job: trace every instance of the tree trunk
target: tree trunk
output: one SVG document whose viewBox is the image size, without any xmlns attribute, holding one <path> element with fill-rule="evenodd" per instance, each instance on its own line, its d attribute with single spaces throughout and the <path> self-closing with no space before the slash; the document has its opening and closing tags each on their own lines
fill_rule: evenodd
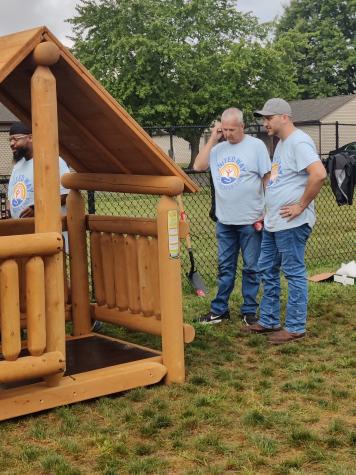
<svg viewBox="0 0 356 475">
<path fill-rule="evenodd" d="M 194 165 L 195 159 L 199 152 L 200 139 L 200 135 L 198 135 L 190 137 L 188 141 L 189 141 L 191 149 L 191 157 L 190 162 L 188 168 L 191 169 L 192 169 Z"/>
</svg>

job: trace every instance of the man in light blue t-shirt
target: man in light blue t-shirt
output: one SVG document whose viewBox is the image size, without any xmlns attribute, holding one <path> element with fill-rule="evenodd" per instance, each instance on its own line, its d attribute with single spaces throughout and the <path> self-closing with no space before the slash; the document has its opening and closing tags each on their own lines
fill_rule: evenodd
<svg viewBox="0 0 356 475">
<path fill-rule="evenodd" d="M 11 127 L 9 133 L 9 140 L 15 164 L 11 174 L 8 189 L 8 198 L 11 218 L 20 218 L 33 217 L 35 213 L 34 206 L 34 182 L 32 132 L 31 128 L 20 122 L 15 122 Z M 61 202 L 61 211 L 64 216 L 66 213 L 65 202 L 69 191 L 60 184 Z M 59 158 L 59 168 L 60 176 L 70 172 L 69 168 L 62 158 Z"/>
<path fill-rule="evenodd" d="M 256 315 L 258 305 L 256 299 L 260 283 L 260 277 L 257 267 L 261 243 L 261 232 L 255 229 L 254 224 L 263 218 L 265 204 L 264 200 L 263 179 L 268 176 L 271 168 L 271 162 L 265 145 L 261 140 L 244 134 L 243 114 L 239 109 L 229 108 L 223 112 L 220 123 L 216 124 L 206 145 L 196 158 L 194 168 L 198 171 L 204 171 L 210 168 L 215 189 L 216 211 L 217 222 L 216 229 L 218 248 L 218 291 L 216 297 L 211 303 L 211 310 L 197 320 L 201 323 L 206 324 L 219 323 L 223 320 L 230 318 L 228 302 L 235 283 L 238 254 L 241 249 L 243 259 L 242 286 L 243 303 L 241 307 L 241 317 L 248 326 L 258 321 Z M 226 141 L 218 143 L 224 137 Z"/>
<path fill-rule="evenodd" d="M 256 111 L 255 115 L 263 117 L 264 125 L 269 135 L 276 135 L 280 139 L 274 153 L 271 173 L 266 186 L 266 213 L 259 265 L 264 291 L 260 306 L 260 318 L 258 322 L 242 331 L 249 333 L 270 333 L 269 342 L 273 344 L 280 344 L 304 338 L 307 313 L 308 292 L 304 258 L 306 243 L 315 221 L 314 199 L 319 192 L 326 178 L 326 172 L 316 151 L 314 143 L 308 135 L 295 127 L 291 119 L 292 113 L 289 104 L 281 98 L 273 98 L 266 102 L 262 110 Z M 288 282 L 288 298 L 284 330 L 280 326 L 280 270 L 282 270 Z"/>
</svg>

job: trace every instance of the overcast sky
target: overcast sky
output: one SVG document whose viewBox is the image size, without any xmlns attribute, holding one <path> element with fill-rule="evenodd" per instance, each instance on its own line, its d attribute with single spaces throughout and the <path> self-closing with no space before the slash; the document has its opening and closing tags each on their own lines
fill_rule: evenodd
<svg viewBox="0 0 356 475">
<path fill-rule="evenodd" d="M 44 25 L 61 41 L 66 45 L 70 47 L 70 41 L 65 37 L 71 34 L 71 27 L 64 20 L 75 15 L 75 6 L 78 1 L 74 0 L 0 0 L 0 36 Z M 281 14 L 283 10 L 282 5 L 288 4 L 290 0 L 239 0 L 239 8 L 245 12 L 250 11 L 264 22 L 274 19 L 276 15 Z"/>
</svg>

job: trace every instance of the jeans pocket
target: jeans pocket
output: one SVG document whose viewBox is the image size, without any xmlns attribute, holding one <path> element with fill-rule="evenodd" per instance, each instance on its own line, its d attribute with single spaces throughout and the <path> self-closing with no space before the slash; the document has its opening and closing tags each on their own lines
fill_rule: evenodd
<svg viewBox="0 0 356 475">
<path fill-rule="evenodd" d="M 311 227 L 307 224 L 304 224 L 297 228 L 295 228 L 296 230 L 297 231 L 295 236 L 296 236 L 297 241 L 303 244 L 305 244 L 307 241 L 312 231 Z"/>
</svg>

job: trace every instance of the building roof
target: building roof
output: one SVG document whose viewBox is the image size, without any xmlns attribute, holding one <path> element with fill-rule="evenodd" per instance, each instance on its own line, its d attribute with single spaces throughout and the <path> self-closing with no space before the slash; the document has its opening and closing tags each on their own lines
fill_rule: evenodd
<svg viewBox="0 0 356 475">
<path fill-rule="evenodd" d="M 5 106 L 0 103 L 0 123 L 12 123 L 16 121 L 19 121 L 19 119 L 8 110 Z"/>
<path fill-rule="evenodd" d="M 46 27 L 40 27 L 0 38 L 0 101 L 23 122 L 31 124 L 31 77 L 36 67 L 31 54 L 38 44 L 44 41 L 54 42 L 60 50 L 60 59 L 50 68 L 56 79 L 59 139 L 60 154 L 75 171 L 101 173 L 117 173 L 147 175 L 176 176 L 184 181 L 185 191 L 196 192 L 198 187 L 158 146 L 131 116 L 115 100 L 88 71 L 57 39 Z"/>
<path fill-rule="evenodd" d="M 292 109 L 293 119 L 294 122 L 315 121 L 319 121 L 326 116 L 356 97 L 356 93 L 352 95 L 337 96 L 315 99 L 289 101 Z"/>
</svg>

